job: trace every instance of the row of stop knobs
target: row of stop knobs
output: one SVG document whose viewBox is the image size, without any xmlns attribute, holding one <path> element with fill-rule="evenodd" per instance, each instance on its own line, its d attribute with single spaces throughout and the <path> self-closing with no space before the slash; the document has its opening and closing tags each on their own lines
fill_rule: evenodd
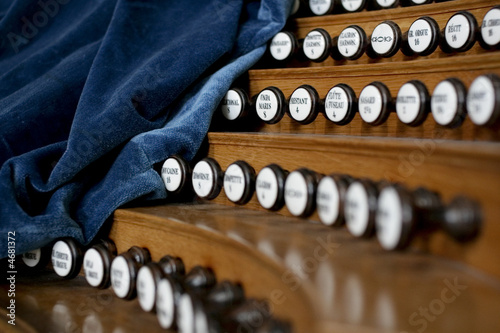
<svg viewBox="0 0 500 333">
<path fill-rule="evenodd" d="M 205 158 L 196 163 L 193 168 L 181 156 L 172 156 L 165 161 L 161 171 L 166 189 L 172 196 L 183 191 L 192 192 L 200 198 L 210 200 L 216 198 L 223 189 L 228 199 L 235 204 L 243 205 L 249 202 L 254 195 L 261 206 L 270 211 L 279 211 L 285 206 L 291 215 L 307 219 L 316 211 L 321 223 L 337 228 L 346 225 L 348 231 L 355 237 L 369 238 L 375 234 L 381 246 L 388 251 L 406 248 L 416 235 L 440 229 L 445 231 L 456 240 L 462 242 L 471 241 L 478 236 L 482 222 L 482 214 L 480 206 L 476 201 L 461 195 L 457 196 L 446 205 L 438 193 L 425 188 L 410 189 L 401 184 L 353 177 L 343 174 L 332 174 L 324 175 L 307 168 L 300 168 L 290 172 L 275 164 L 270 164 L 264 167 L 257 173 L 249 163 L 240 160 L 230 164 L 223 173 L 218 161 L 211 158 Z"/>
<path fill-rule="evenodd" d="M 98 241 L 88 247 L 83 247 L 71 238 L 63 238 L 46 247 L 28 252 L 22 255 L 22 261 L 31 269 L 43 268 L 51 261 L 54 272 L 59 276 L 70 279 L 76 277 L 83 267 L 86 280 L 92 287 L 103 289 L 111 287 L 116 296 L 125 300 L 137 299 L 140 306 L 144 311 L 155 313 L 160 326 L 165 329 L 176 329 L 182 333 L 235 332 L 286 333 L 293 332 L 290 324 L 274 317 L 272 305 L 268 300 L 247 298 L 241 284 L 225 280 L 217 282 L 215 271 L 208 267 L 194 266 L 187 273 L 183 260 L 178 257 L 167 255 L 154 262 L 148 249 L 134 246 L 125 252 L 118 254 L 114 242 L 108 239 Z"/>
</svg>

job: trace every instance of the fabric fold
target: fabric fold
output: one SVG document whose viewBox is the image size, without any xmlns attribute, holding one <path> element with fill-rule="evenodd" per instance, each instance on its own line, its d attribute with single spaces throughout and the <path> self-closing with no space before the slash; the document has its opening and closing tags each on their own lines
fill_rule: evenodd
<svg viewBox="0 0 500 333">
<path fill-rule="evenodd" d="M 0 23 L 0 34 L 6 37 L 10 31 L 22 36 L 23 17 L 30 19 L 40 11 L 45 13 L 48 21 L 27 44 L 19 45 L 18 52 L 4 38 L 0 55 L 0 221 L 2 232 L 16 231 L 16 253 L 40 247 L 57 238 L 69 236 L 84 244 L 90 242 L 115 209 L 131 201 L 168 199 L 161 178 L 154 167 L 170 155 L 180 153 L 189 160 L 194 157 L 207 133 L 213 113 L 234 80 L 250 68 L 264 54 L 266 42 L 284 27 L 292 0 L 234 1 L 209 0 L 184 2 L 119 0 L 115 1 L 53 0 L 31 2 L 16 0 L 6 12 Z M 25 77 L 38 59 L 46 59 L 49 53 L 56 57 L 47 68 L 39 68 Z M 38 4 L 58 6 L 58 13 L 52 17 Z M 64 37 L 70 30 L 72 35 L 84 37 L 85 42 L 71 41 Z M 6 240 L 2 239 L 0 257 L 7 256 Z M 95 14 L 89 3 L 103 10 Z M 18 8 L 31 8 L 26 15 Z"/>
</svg>

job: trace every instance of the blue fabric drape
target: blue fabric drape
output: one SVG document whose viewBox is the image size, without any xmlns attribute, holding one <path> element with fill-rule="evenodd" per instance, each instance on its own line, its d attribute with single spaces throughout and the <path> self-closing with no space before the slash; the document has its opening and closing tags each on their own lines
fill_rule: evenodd
<svg viewBox="0 0 500 333">
<path fill-rule="evenodd" d="M 292 0 L 245 1 L 241 0 L 151 1 L 115 0 L 16 0 L 0 4 L 0 223 L 1 228 L 0 257 L 7 256 L 7 231 L 16 231 L 16 252 L 20 253 L 43 246 L 55 238 L 69 236 L 85 244 L 92 240 L 106 219 L 120 206 L 133 200 L 149 200 L 167 198 L 160 176 L 153 167 L 170 155 L 179 153 L 190 159 L 194 156 L 207 132 L 213 112 L 232 82 L 252 66 L 264 53 L 266 42 L 284 26 Z"/>
</svg>

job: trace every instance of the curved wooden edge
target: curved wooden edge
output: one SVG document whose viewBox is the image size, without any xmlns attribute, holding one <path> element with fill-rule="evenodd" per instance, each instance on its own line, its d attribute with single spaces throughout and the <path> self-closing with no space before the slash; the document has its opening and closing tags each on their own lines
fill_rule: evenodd
<svg viewBox="0 0 500 333">
<path fill-rule="evenodd" d="M 218 281 L 226 280 L 241 283 L 248 297 L 263 299 L 267 301 L 270 307 L 270 314 L 276 317 L 293 323 L 296 332 L 306 332 L 315 324 L 315 317 L 310 297 L 306 296 L 308 287 L 306 283 L 297 288 L 286 283 L 287 278 L 294 280 L 291 276 L 291 272 L 278 262 L 249 245 L 234 231 L 229 230 L 225 233 L 203 220 L 194 221 L 187 206 L 180 209 L 166 206 L 161 206 L 144 209 L 137 209 L 117 210 L 114 216 L 113 226 L 109 236 L 116 244 L 119 252 L 125 251 L 130 247 L 134 245 L 148 248 L 152 255 L 152 259 L 157 261 L 164 255 L 180 256 L 186 265 L 186 271 L 196 265 L 200 265 L 212 268 L 217 276 Z M 177 210 L 173 215 L 171 210 Z M 289 310 L 293 308 L 293 315 Z"/>
<path fill-rule="evenodd" d="M 177 255 L 183 258 L 188 268 L 198 264 L 210 266 L 220 280 L 225 279 L 242 283 L 248 297 L 268 299 L 274 315 L 294 323 L 294 332 L 396 332 L 416 330 L 412 318 L 418 315 L 419 309 L 434 303 L 444 292 L 448 298 L 452 289 L 458 294 L 438 321 L 429 325 L 434 330 L 447 332 L 452 321 L 453 332 L 481 331 L 487 327 L 498 327 L 493 315 L 500 304 L 500 281 L 466 265 L 416 251 L 387 253 L 381 250 L 375 240 L 354 240 L 344 229 L 331 229 L 316 223 L 306 223 L 302 220 L 255 211 L 213 204 L 161 204 L 153 206 L 121 209 L 116 211 L 110 236 L 117 244 L 120 252 L 133 245 L 149 247 L 155 261 L 165 254 Z M 472 303 L 476 311 L 468 313 Z"/>
</svg>

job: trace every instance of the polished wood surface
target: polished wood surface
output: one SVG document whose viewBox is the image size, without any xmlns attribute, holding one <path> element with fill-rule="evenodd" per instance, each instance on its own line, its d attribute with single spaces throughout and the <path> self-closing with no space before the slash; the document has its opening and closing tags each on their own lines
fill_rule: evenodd
<svg viewBox="0 0 500 333">
<path fill-rule="evenodd" d="M 248 297 L 265 298 L 271 303 L 274 315 L 292 322 L 296 332 L 414 332 L 424 328 L 429 332 L 492 332 L 500 329 L 496 314 L 500 304 L 500 279 L 490 276 L 459 262 L 448 260 L 416 250 L 390 253 L 383 251 L 374 240 L 355 240 L 343 229 L 332 229 L 317 223 L 305 223 L 300 219 L 241 208 L 212 204 L 167 204 L 118 210 L 115 214 L 110 236 L 117 244 L 119 251 L 124 251 L 133 245 L 149 247 L 155 260 L 166 254 L 180 255 L 189 267 L 199 264 L 211 267 L 219 280 L 241 281 Z"/>
<path fill-rule="evenodd" d="M 59 277 L 50 269 L 39 272 L 18 272 L 16 279 L 16 296 L 10 299 L 15 299 L 16 309 L 15 327 L 6 322 L 11 319 L 5 314 L 7 310 L 3 305 L 1 311 L 0 332 L 25 333 L 104 333 L 169 332 L 160 328 L 155 316 L 141 310 L 137 300 L 125 301 L 116 297 L 111 289 L 102 290 L 90 287 L 83 276 L 79 276 L 71 280 L 67 280 Z M 8 291 L 9 287 L 2 282 L 0 286 L 0 305 L 9 304 Z"/>
</svg>

